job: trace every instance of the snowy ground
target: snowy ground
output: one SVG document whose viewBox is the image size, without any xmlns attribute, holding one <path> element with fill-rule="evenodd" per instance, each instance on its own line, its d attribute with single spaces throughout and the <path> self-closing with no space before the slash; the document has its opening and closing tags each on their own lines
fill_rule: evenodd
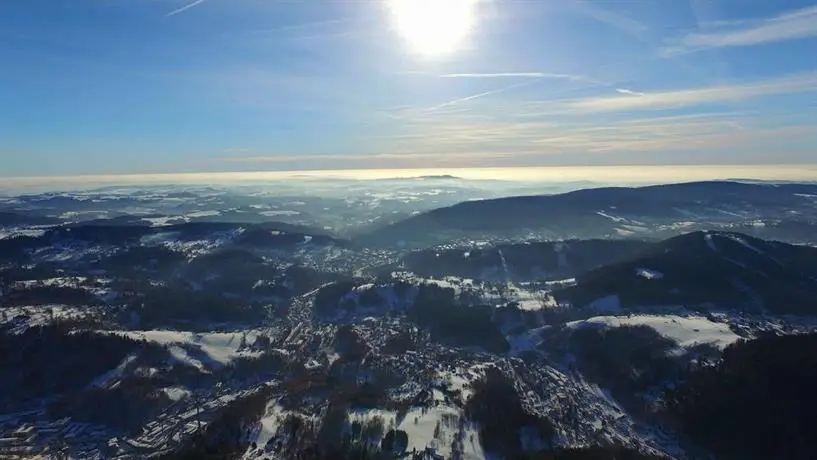
<svg viewBox="0 0 817 460">
<path fill-rule="evenodd" d="M 259 428 L 250 439 L 250 443 L 255 442 L 258 448 L 263 450 L 268 441 L 274 437 L 277 431 L 279 426 L 285 415 L 283 410 L 276 400 L 268 402 L 265 412 L 265 415 L 261 418 Z"/>
<path fill-rule="evenodd" d="M 162 390 L 171 400 L 175 401 L 179 401 L 188 397 L 192 394 L 188 389 L 180 386 L 174 386 L 172 387 L 163 388 Z"/>
<path fill-rule="evenodd" d="M 108 372 L 100 376 L 93 381 L 90 386 L 99 388 L 104 387 L 111 382 L 121 377 L 125 369 L 136 359 L 136 355 L 129 355 L 115 368 Z"/>
<path fill-rule="evenodd" d="M 479 436 L 476 427 L 467 422 L 460 428 L 461 412 L 451 407 L 440 406 L 431 408 L 418 408 L 410 410 L 403 421 L 396 427 L 400 430 L 406 431 L 409 440 L 408 451 L 415 449 L 419 451 L 429 447 L 434 448 L 440 454 L 447 458 L 451 457 L 451 443 L 458 438 L 463 442 L 463 454 L 461 458 L 469 460 L 484 459 L 485 455 L 479 440 Z M 438 435 L 434 436 L 436 430 Z"/>
<path fill-rule="evenodd" d="M 146 235 L 141 238 L 140 243 L 145 246 L 163 246 L 169 249 L 183 253 L 191 257 L 208 253 L 222 246 L 231 242 L 245 231 L 245 227 L 240 227 L 233 230 L 213 232 L 207 238 L 196 240 L 183 240 L 179 239 L 181 233 L 173 231 L 163 232 Z M 165 225 L 155 221 L 152 226 Z"/>
<path fill-rule="evenodd" d="M 0 323 L 9 324 L 11 333 L 20 333 L 30 327 L 46 325 L 59 320 L 77 320 L 93 316 L 99 313 L 98 309 L 86 307 L 79 307 L 60 305 L 39 305 L 37 306 L 5 307 L 3 310 L 5 321 L 0 321 Z"/>
<path fill-rule="evenodd" d="M 484 370 L 477 368 L 462 368 L 458 367 L 451 371 L 442 371 L 438 372 L 437 379 L 435 384 L 446 387 L 452 391 L 460 391 L 463 402 L 469 399 L 472 393 L 472 382 L 484 376 Z"/>
<path fill-rule="evenodd" d="M 145 217 L 140 220 L 142 220 L 150 223 L 152 227 L 156 227 L 167 226 L 175 224 L 184 223 L 189 222 L 189 219 L 182 216 L 163 216 L 161 217 Z"/>
<path fill-rule="evenodd" d="M 227 364 L 237 357 L 257 356 L 257 353 L 239 349 L 243 337 L 247 345 L 251 345 L 258 335 L 257 331 L 250 330 L 243 332 L 226 332 L 197 333 L 182 331 L 152 330 L 150 331 L 125 331 L 117 333 L 136 339 L 143 339 L 163 345 L 167 345 L 172 356 L 179 361 L 202 370 L 212 367 L 219 367 Z M 192 355 L 191 351 L 201 351 Z"/>
<path fill-rule="evenodd" d="M 23 236 L 34 237 L 40 237 L 44 235 L 46 231 L 44 228 L 37 228 L 24 227 L 20 228 L 0 228 L 0 240 L 5 239 L 10 239 Z"/>
<path fill-rule="evenodd" d="M 373 410 L 354 411 L 349 414 L 349 422 L 357 421 L 363 423 L 375 417 L 381 417 L 385 427 L 393 426 L 398 430 L 406 431 L 408 438 L 408 452 L 415 450 L 419 452 L 431 447 L 439 454 L 446 458 L 451 458 L 452 444 L 457 439 L 461 440 L 463 445 L 462 460 L 481 460 L 487 458 L 480 443 L 477 427 L 471 423 L 466 421 L 461 422 L 463 415 L 460 410 L 450 406 L 440 405 L 432 407 L 416 407 L 410 409 L 402 420 L 397 420 L 395 413 L 389 411 Z"/>
<path fill-rule="evenodd" d="M 203 210 L 201 211 L 197 211 L 186 214 L 186 217 L 193 218 L 213 217 L 221 215 L 221 212 L 217 210 Z"/>
<path fill-rule="evenodd" d="M 675 341 L 680 347 L 690 347 L 703 344 L 710 344 L 722 349 L 741 338 L 731 330 L 727 324 L 714 322 L 703 317 L 691 316 L 685 317 L 674 315 L 655 316 L 651 315 L 634 315 L 632 316 L 603 316 L 593 317 L 586 320 L 567 323 L 568 327 L 578 327 L 589 324 L 605 325 L 609 327 L 634 326 L 643 325 L 652 328 L 661 335 Z"/>
</svg>

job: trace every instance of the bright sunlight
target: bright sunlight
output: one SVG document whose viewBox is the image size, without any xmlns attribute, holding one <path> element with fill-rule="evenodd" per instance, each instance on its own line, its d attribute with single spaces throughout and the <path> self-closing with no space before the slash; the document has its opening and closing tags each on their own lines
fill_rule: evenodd
<svg viewBox="0 0 817 460">
<path fill-rule="evenodd" d="M 476 22 L 476 5 L 479 0 L 389 0 L 389 8 L 395 27 L 406 40 L 414 51 L 425 56 L 435 57 L 451 53 L 459 49 Z"/>
</svg>

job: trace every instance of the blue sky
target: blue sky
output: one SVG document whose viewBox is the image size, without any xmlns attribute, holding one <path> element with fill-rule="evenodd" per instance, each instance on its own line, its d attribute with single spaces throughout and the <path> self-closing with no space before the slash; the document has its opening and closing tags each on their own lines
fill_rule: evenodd
<svg viewBox="0 0 817 460">
<path fill-rule="evenodd" d="M 693 164 L 803 164 L 817 161 L 817 3 L 812 1 L 710 0 L 416 0 L 409 9 L 415 23 L 405 26 L 407 13 L 388 0 L 3 0 L 0 11 L 0 176 L 369 168 L 411 168 L 552 165 Z M 471 15 L 471 25 L 454 47 L 420 52 L 419 44 L 435 46 L 435 32 L 454 30 L 438 23 L 452 20 L 450 4 Z"/>
</svg>

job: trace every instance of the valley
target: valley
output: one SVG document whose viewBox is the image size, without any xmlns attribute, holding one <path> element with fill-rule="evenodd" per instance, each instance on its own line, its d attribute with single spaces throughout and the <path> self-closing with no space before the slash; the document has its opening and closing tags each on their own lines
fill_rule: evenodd
<svg viewBox="0 0 817 460">
<path fill-rule="evenodd" d="M 432 178 L 452 193 L 450 201 L 439 201 L 440 193 L 425 193 L 426 198 L 374 205 L 287 192 L 283 196 L 231 190 L 108 190 L 6 197 L 0 207 L 0 404 L 0 458 L 242 458 L 246 459 L 429 458 L 461 459 L 516 458 L 759 458 L 727 438 L 715 438 L 695 427 L 712 414 L 705 408 L 717 400 L 721 425 L 750 417 L 741 407 L 764 387 L 743 385 L 758 378 L 779 392 L 769 396 L 794 420 L 782 427 L 762 426 L 791 440 L 788 458 L 805 458 L 817 448 L 806 434 L 816 422 L 796 409 L 812 399 L 803 390 L 816 381 L 809 351 L 817 346 L 817 185 L 702 182 L 638 188 L 589 189 L 561 194 L 466 201 L 457 205 L 469 188 L 451 178 Z M 759 435 L 755 447 L 770 459 L 777 448 Z M 770 414 L 775 404 L 758 401 L 752 420 Z M 785 379 L 798 380 L 798 393 L 784 395 Z M 415 194 L 417 186 L 400 182 L 402 194 Z"/>
</svg>

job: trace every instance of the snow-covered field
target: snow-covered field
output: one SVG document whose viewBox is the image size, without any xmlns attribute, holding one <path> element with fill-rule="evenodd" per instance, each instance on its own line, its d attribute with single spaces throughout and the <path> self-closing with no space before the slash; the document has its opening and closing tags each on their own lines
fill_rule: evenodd
<svg viewBox="0 0 817 460">
<path fill-rule="evenodd" d="M 397 420 L 395 413 L 390 411 L 372 410 L 352 411 L 349 415 L 349 423 L 356 421 L 363 424 L 375 417 L 380 417 L 383 421 L 387 431 L 389 426 L 394 426 L 396 430 L 401 430 L 406 432 L 408 436 L 408 452 L 416 451 L 420 452 L 429 447 L 445 458 L 452 458 L 452 443 L 456 440 L 461 440 L 463 449 L 461 458 L 465 460 L 481 460 L 487 458 L 480 443 L 477 427 L 473 424 L 462 420 L 463 414 L 456 408 L 444 405 L 438 405 L 431 407 L 412 407 L 401 420 Z"/>
<path fill-rule="evenodd" d="M 0 228 L 0 240 L 14 238 L 23 236 L 34 237 L 40 237 L 44 235 L 46 231 L 44 228 Z"/>
<path fill-rule="evenodd" d="M 484 367 L 476 366 L 470 367 L 455 367 L 453 371 L 442 371 L 438 372 L 435 384 L 446 387 L 452 391 L 459 391 L 463 401 L 467 400 L 473 392 L 472 387 L 474 381 L 484 377 Z"/>
<path fill-rule="evenodd" d="M 257 356 L 257 353 L 246 350 L 239 350 L 243 338 L 247 345 L 251 345 L 258 336 L 258 332 L 250 330 L 243 332 L 226 332 L 196 333 L 184 331 L 152 330 L 150 331 L 125 331 L 117 333 L 136 339 L 143 339 L 163 345 L 167 345 L 172 356 L 176 359 L 191 366 L 204 370 L 210 365 L 221 366 L 227 364 L 237 357 Z M 197 350 L 201 352 L 194 356 L 189 352 Z"/>
<path fill-rule="evenodd" d="M 703 317 L 693 316 L 686 317 L 674 315 L 655 316 L 651 315 L 634 315 L 632 316 L 599 316 L 580 321 L 576 321 L 566 324 L 570 327 L 580 327 L 588 324 L 603 325 L 608 327 L 637 326 L 641 325 L 650 327 L 661 335 L 674 341 L 681 347 L 690 347 L 703 344 L 710 344 L 722 349 L 741 338 L 731 330 L 727 324 L 714 322 Z"/>
<path fill-rule="evenodd" d="M 515 302 L 520 310 L 538 310 L 557 307 L 558 303 L 548 290 L 531 290 L 510 282 L 501 284 L 501 290 L 471 279 L 449 276 L 439 279 L 422 277 L 410 272 L 393 272 L 392 277 L 414 285 L 427 284 L 432 284 L 440 287 L 453 289 L 456 295 L 460 295 L 464 292 L 477 293 L 484 303 L 492 305 L 502 305 Z M 556 282 L 552 282 L 554 286 L 568 285 L 575 282 L 575 278 Z"/>
<path fill-rule="evenodd" d="M 7 307 L 3 309 L 5 323 L 10 323 L 11 327 L 9 332 L 16 333 L 22 332 L 30 327 L 46 325 L 59 320 L 77 320 L 93 316 L 99 313 L 99 309 L 87 307 L 79 307 L 60 305 L 39 305 L 36 306 Z"/>
<path fill-rule="evenodd" d="M 149 246 L 163 246 L 169 249 L 183 253 L 189 256 L 195 256 L 208 253 L 232 241 L 244 232 L 246 228 L 240 227 L 234 230 L 219 232 L 213 232 L 209 238 L 196 240 L 179 240 L 180 232 L 162 232 L 142 237 L 140 241 L 142 245 Z"/>
</svg>

